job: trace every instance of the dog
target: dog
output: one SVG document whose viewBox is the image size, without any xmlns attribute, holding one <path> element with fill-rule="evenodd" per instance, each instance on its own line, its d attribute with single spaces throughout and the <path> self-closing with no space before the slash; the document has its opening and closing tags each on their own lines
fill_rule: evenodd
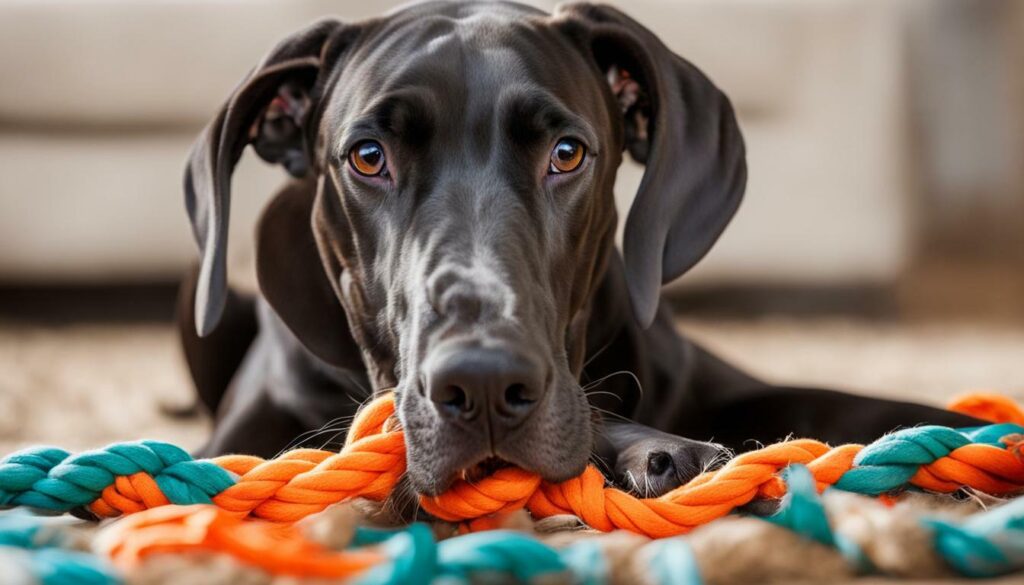
<svg viewBox="0 0 1024 585">
<path fill-rule="evenodd" d="M 183 282 L 178 321 L 184 350 L 201 402 L 216 416 L 213 434 L 200 455 L 242 452 L 270 456 L 289 446 L 336 439 L 361 403 L 374 394 L 392 390 L 407 443 L 409 485 L 417 494 L 440 494 L 456 477 L 505 465 L 521 466 L 555 483 L 576 476 L 593 459 L 605 464 L 613 480 L 641 495 L 660 495 L 722 460 L 724 453 L 798 434 L 837 443 L 870 441 L 899 427 L 926 423 L 968 427 L 980 421 L 927 406 L 810 388 L 773 386 L 737 369 L 677 333 L 659 287 L 685 273 L 709 251 L 740 205 L 747 179 L 743 139 L 730 101 L 699 69 L 667 48 L 653 33 L 617 9 L 588 3 L 563 5 L 550 14 L 519 4 L 439 1 L 410 5 L 378 18 L 352 24 L 324 19 L 282 40 L 243 80 L 195 142 L 185 173 L 186 206 L 201 255 L 200 267 Z M 282 166 L 292 177 L 261 214 L 256 233 L 257 296 L 244 296 L 227 286 L 226 253 L 232 170 L 248 144 L 265 161 Z M 625 151 L 646 168 L 626 221 L 621 255 L 615 247 L 614 178 Z"/>
</svg>

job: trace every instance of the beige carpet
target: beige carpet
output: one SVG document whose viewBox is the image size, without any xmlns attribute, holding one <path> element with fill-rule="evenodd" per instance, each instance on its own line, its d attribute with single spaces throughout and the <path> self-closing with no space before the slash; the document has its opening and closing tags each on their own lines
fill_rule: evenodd
<svg viewBox="0 0 1024 585">
<path fill-rule="evenodd" d="M 159 404 L 186 404 L 191 392 L 171 327 L 159 325 L 82 325 L 53 327 L 0 324 L 0 454 L 31 444 L 48 443 L 75 450 L 126 439 L 157 438 L 192 447 L 201 443 L 207 422 L 172 420 L 160 414 Z M 956 393 L 977 389 L 994 389 L 1024 400 L 1024 327 L 1012 325 L 941 322 L 907 324 L 866 322 L 843 319 L 768 318 L 759 320 L 683 320 L 683 329 L 730 360 L 772 381 L 842 388 L 941 404 Z"/>
</svg>

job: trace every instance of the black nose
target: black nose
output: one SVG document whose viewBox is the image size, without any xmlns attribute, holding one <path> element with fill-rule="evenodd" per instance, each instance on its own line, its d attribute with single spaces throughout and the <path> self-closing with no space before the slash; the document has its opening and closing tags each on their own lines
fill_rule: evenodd
<svg viewBox="0 0 1024 585">
<path fill-rule="evenodd" d="M 489 433 L 492 440 L 496 442 L 527 419 L 544 393 L 546 373 L 543 365 L 523 352 L 504 348 L 456 345 L 438 347 L 424 365 L 427 394 L 443 417 L 476 427 Z"/>
</svg>

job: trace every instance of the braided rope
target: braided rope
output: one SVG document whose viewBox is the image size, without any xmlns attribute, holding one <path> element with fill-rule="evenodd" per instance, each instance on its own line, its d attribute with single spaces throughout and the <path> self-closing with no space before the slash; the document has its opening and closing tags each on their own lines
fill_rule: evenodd
<svg viewBox="0 0 1024 585">
<path fill-rule="evenodd" d="M 604 540 L 591 537 L 577 538 L 567 547 L 550 546 L 527 534 L 503 530 L 469 534 L 436 543 L 428 527 L 418 523 L 402 531 L 385 531 L 358 527 L 346 551 L 334 552 L 308 539 L 295 525 L 242 518 L 218 508 L 201 505 L 153 509 L 122 520 L 104 531 L 100 545 L 116 564 L 130 573 L 152 555 L 162 553 L 214 552 L 227 555 L 243 564 L 258 567 L 274 575 L 354 578 L 357 584 L 431 583 L 438 578 L 470 583 L 472 576 L 502 574 L 518 582 L 560 581 L 556 577 L 570 575 L 579 583 L 636 582 L 641 576 L 645 582 L 699 585 L 703 577 L 715 582 L 724 577 L 715 561 L 700 562 L 693 549 L 716 545 L 705 530 L 690 537 L 645 541 Z M 987 578 L 1024 569 L 1024 500 L 1017 500 L 958 522 L 925 517 L 912 520 L 924 538 L 922 544 L 935 553 L 935 565 L 918 567 L 923 575 L 932 575 L 944 565 L 961 575 Z M 850 536 L 834 529 L 809 469 L 798 465 L 786 469 L 787 495 L 778 512 L 767 521 L 834 550 L 857 573 L 888 573 Z M 741 573 L 727 582 L 746 582 Z M 790 549 L 788 554 L 799 554 L 799 549 Z"/>
<path fill-rule="evenodd" d="M 572 513 L 597 530 L 623 529 L 656 538 L 685 533 L 757 498 L 777 498 L 786 491 L 778 472 L 795 462 L 809 467 L 819 490 L 829 486 L 873 496 L 910 485 L 945 493 L 968 487 L 996 495 L 1012 494 L 1024 488 L 1024 461 L 998 441 L 1003 437 L 1024 432 L 1024 428 L 1011 422 L 964 430 L 935 426 L 916 427 L 893 433 L 867 446 L 849 445 L 834 447 L 809 439 L 785 441 L 739 455 L 720 469 L 706 473 L 659 498 L 640 499 L 605 484 L 603 475 L 591 465 L 581 476 L 558 484 L 543 483 L 537 475 L 511 467 L 476 482 L 459 481 L 440 496 L 421 498 L 422 508 L 442 520 L 468 523 L 470 530 L 493 527 L 492 518 L 526 507 L 536 518 Z M 53 448 L 28 449 L 0 461 L 0 505 L 22 505 L 65 512 L 86 504 L 97 516 L 110 517 L 168 504 L 212 503 L 229 512 L 280 522 L 293 522 L 336 503 L 359 497 L 380 501 L 387 497 L 406 469 L 403 432 L 385 427 L 394 411 L 393 399 L 388 395 L 371 403 L 356 419 L 348 442 L 339 453 L 299 448 L 271 461 L 249 456 L 229 456 L 196 461 L 178 447 L 153 441 L 122 443 L 74 456 Z"/>
<path fill-rule="evenodd" d="M 284 524 L 243 518 L 211 505 L 167 506 L 128 517 L 106 529 L 99 538 L 99 548 L 129 575 L 153 554 L 212 552 L 228 555 L 243 564 L 261 569 L 270 574 L 314 578 L 354 578 L 354 583 L 379 585 L 428 584 L 438 579 L 469 583 L 474 575 L 503 574 L 515 582 L 562 582 L 555 577 L 572 575 L 571 583 L 608 583 L 609 564 L 594 539 L 578 541 L 565 548 L 554 548 L 525 533 L 501 530 L 459 536 L 438 542 L 427 525 L 416 523 L 398 532 L 358 527 L 346 551 L 334 551 L 307 538 L 294 524 Z M 672 547 L 650 545 L 648 565 L 653 572 L 663 568 L 664 577 L 653 579 L 656 584 L 699 585 L 700 581 L 686 543 L 677 540 Z M 688 571 L 673 570 L 688 559 L 692 568 Z"/>
<path fill-rule="evenodd" d="M 38 582 L 44 585 L 116 585 L 120 579 L 111 567 L 103 560 L 87 553 L 68 549 L 59 528 L 25 514 L 5 513 L 0 515 L 0 567 L 3 571 L 1 580 L 5 583 Z"/>
<path fill-rule="evenodd" d="M 524 581 L 569 572 L 579 582 L 604 583 L 614 571 L 594 540 L 582 540 L 565 549 L 552 548 L 525 535 L 503 531 L 468 535 L 437 543 L 423 524 L 395 534 L 358 529 L 351 550 L 336 553 L 308 540 L 292 522 L 338 502 L 357 497 L 386 498 L 405 470 L 403 433 L 388 426 L 395 408 L 389 398 L 376 401 L 358 417 L 341 453 L 299 449 L 271 461 L 241 455 L 196 461 L 174 445 L 149 441 L 119 444 L 74 456 L 53 447 L 27 450 L 0 461 L 0 506 L 24 505 L 60 511 L 86 505 L 100 516 L 132 515 L 104 532 L 105 548 L 116 564 L 129 569 L 151 554 L 214 550 L 273 574 L 325 577 L 357 577 L 360 583 L 428 582 L 437 576 L 465 580 L 480 572 L 500 572 Z M 503 515 L 525 507 L 537 518 L 569 513 L 600 530 L 624 529 L 649 536 L 673 536 L 710 521 L 756 498 L 788 497 L 772 522 L 837 550 L 851 565 L 863 571 L 875 568 L 859 545 L 833 530 L 817 493 L 828 486 L 873 496 L 911 485 L 945 493 L 965 486 L 996 494 L 1016 493 L 1024 486 L 1021 415 L 1002 404 L 999 419 L 1013 422 L 961 430 L 933 426 L 913 428 L 889 435 L 867 446 L 847 445 L 834 448 L 813 440 L 788 441 L 738 456 L 720 470 L 706 473 L 659 499 L 637 499 L 604 484 L 604 478 L 593 468 L 567 483 L 548 484 L 524 470 L 507 468 L 473 484 L 459 482 L 441 496 L 422 499 L 423 507 L 441 519 L 462 522 L 470 529 L 494 527 Z M 933 519 L 922 520 L 936 554 L 960 574 L 986 577 L 1024 568 L 1024 500 L 1018 500 L 958 523 Z M 115 583 L 118 577 L 86 554 L 60 549 L 58 540 L 41 537 L 38 524 L 11 524 L 12 515 L 0 515 L 0 555 L 12 551 L 29 561 L 29 572 L 46 585 L 69 583 Z M 642 574 L 659 583 L 695 584 L 701 581 L 689 544 L 674 538 L 638 548 Z M 975 400 L 969 408 L 992 411 L 987 402 Z M 275 521 L 246 520 L 247 516 Z"/>
<path fill-rule="evenodd" d="M 962 521 L 926 517 L 920 520 L 921 528 L 930 531 L 931 545 L 940 558 L 959 574 L 970 577 L 993 577 L 1024 569 L 1024 499 L 1018 498 L 995 508 L 974 514 Z M 875 572 L 875 568 L 868 557 L 858 545 L 844 535 L 835 531 L 829 521 L 825 507 L 806 469 L 796 466 L 787 471 L 789 491 L 779 512 L 767 520 L 814 541 L 836 548 L 849 563 L 863 572 Z"/>
</svg>

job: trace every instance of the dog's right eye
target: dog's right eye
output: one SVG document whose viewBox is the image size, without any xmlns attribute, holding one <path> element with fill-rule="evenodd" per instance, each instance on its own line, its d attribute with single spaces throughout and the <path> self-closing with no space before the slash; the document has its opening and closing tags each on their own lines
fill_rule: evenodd
<svg viewBox="0 0 1024 585">
<path fill-rule="evenodd" d="M 560 174 L 572 172 L 580 167 L 585 157 L 585 148 L 579 141 L 571 138 L 561 138 L 552 150 L 550 155 L 549 174 Z"/>
<path fill-rule="evenodd" d="M 381 175 L 385 170 L 385 154 L 382 146 L 376 141 L 368 140 L 357 143 L 350 151 L 348 157 L 350 165 L 354 171 L 361 175 L 370 177 Z"/>
</svg>

